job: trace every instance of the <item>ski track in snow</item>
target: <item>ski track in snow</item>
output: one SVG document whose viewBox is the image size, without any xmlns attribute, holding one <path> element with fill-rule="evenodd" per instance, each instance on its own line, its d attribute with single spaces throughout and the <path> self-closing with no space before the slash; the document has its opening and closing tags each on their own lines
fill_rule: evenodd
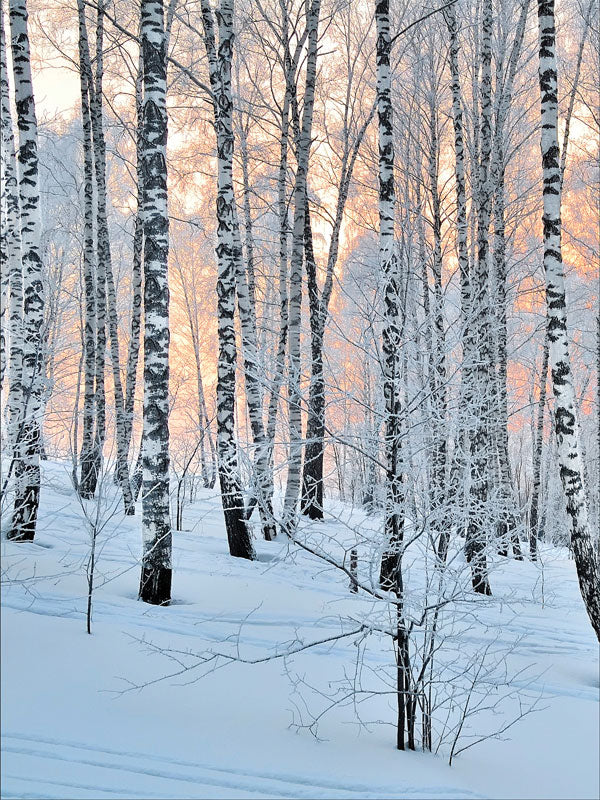
<svg viewBox="0 0 600 800">
<path fill-rule="evenodd" d="M 298 775 L 220 768 L 200 763 L 133 752 L 126 752 L 16 733 L 3 733 L 3 752 L 31 758 L 54 760 L 108 771 L 112 773 L 124 772 L 130 774 L 170 780 L 169 794 L 179 797 L 202 797 L 206 795 L 186 792 L 185 785 L 191 784 L 197 787 L 217 787 L 255 793 L 261 797 L 300 798 L 380 798 L 391 797 L 414 798 L 483 798 L 481 794 L 445 786 L 384 785 L 374 792 L 370 786 L 357 784 L 347 785 L 322 778 L 314 779 Z M 129 789 L 106 789 L 103 782 L 93 785 L 62 782 L 58 786 L 89 790 L 97 793 L 130 794 Z M 18 776 L 4 775 L 12 780 L 29 780 L 51 786 L 52 780 L 24 779 Z M 4 797 L 21 795 L 3 792 Z M 146 791 L 135 796 L 148 796 Z M 152 793 L 153 798 L 165 795 Z"/>
</svg>

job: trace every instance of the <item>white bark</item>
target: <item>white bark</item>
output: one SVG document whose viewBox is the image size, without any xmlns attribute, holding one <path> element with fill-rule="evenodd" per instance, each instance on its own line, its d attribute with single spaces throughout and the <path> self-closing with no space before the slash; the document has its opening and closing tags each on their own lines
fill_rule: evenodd
<svg viewBox="0 0 600 800">
<path fill-rule="evenodd" d="M 570 361 L 565 285 L 561 246 L 561 177 L 558 138 L 558 94 L 554 0 L 538 0 L 539 42 L 539 77 L 541 101 L 541 150 L 543 174 L 543 203 L 544 267 L 546 282 L 547 320 L 549 343 L 549 356 L 555 405 L 555 427 L 558 461 L 570 527 L 571 542 L 582 596 L 594 630 L 600 640 L 600 569 L 591 538 L 584 481 L 574 387 Z"/>
<path fill-rule="evenodd" d="M 294 188 L 294 214 L 290 268 L 289 314 L 288 323 L 289 355 L 289 380 L 288 384 L 290 449 L 284 505 L 284 524 L 291 527 L 295 525 L 296 508 L 300 489 L 302 450 L 302 417 L 300 383 L 301 375 L 301 335 L 302 272 L 309 158 L 311 145 L 316 77 L 319 19 L 321 7 L 320 0 L 312 0 L 307 6 L 307 47 L 305 87 L 301 126 L 297 144 L 297 164 Z"/>
<path fill-rule="evenodd" d="M 491 414 L 491 422 L 495 429 L 493 437 L 498 451 L 499 488 L 501 504 L 498 536 L 502 549 L 507 549 L 509 537 L 512 541 L 515 557 L 521 557 L 517 526 L 519 510 L 512 486 L 509 455 L 507 378 L 507 276 L 505 222 L 505 171 L 506 167 L 505 144 L 505 129 L 512 101 L 513 87 L 521 52 L 530 0 L 523 0 L 509 57 L 507 75 L 503 81 L 503 51 L 497 55 L 496 90 L 498 97 L 493 142 L 493 153 L 491 169 L 494 196 L 493 211 L 494 235 L 494 250 L 493 254 L 494 272 L 495 346 L 497 367 L 495 392 L 497 411 Z"/>
<path fill-rule="evenodd" d="M 80 460 L 81 472 L 78 488 L 82 497 L 89 498 L 94 495 L 97 480 L 98 460 L 97 448 L 94 439 L 94 429 L 96 413 L 96 295 L 94 238 L 93 223 L 93 162 L 89 82 L 90 78 L 88 42 L 85 18 L 85 6 L 83 0 L 78 0 L 79 40 L 78 40 L 82 119 L 84 182 L 83 189 L 84 230 L 83 253 L 83 277 L 85 304 L 84 313 L 83 361 L 84 373 L 84 397 L 81 454 Z"/>
<path fill-rule="evenodd" d="M 22 384 L 23 390 L 22 413 L 18 433 L 17 460 L 15 472 L 16 484 L 13 517 L 9 537 L 20 540 L 34 540 L 40 489 L 39 449 L 41 418 L 41 400 L 43 389 L 42 369 L 43 357 L 42 349 L 44 312 L 44 294 L 40 245 L 40 203 L 38 177 L 37 128 L 30 59 L 27 6 L 25 0 L 10 0 L 9 6 L 13 68 L 19 144 L 18 153 L 18 167 L 21 220 L 21 253 L 23 276 L 23 351 Z"/>
<path fill-rule="evenodd" d="M 489 518 L 490 472 L 490 447 L 489 424 L 492 357 L 490 336 L 488 279 L 489 275 L 489 233 L 491 202 L 490 179 L 489 175 L 492 139 L 492 75 L 491 70 L 492 0 L 484 0 L 482 13 L 481 52 L 479 158 L 477 188 L 477 251 L 471 283 L 470 312 L 466 325 L 464 344 L 465 375 L 467 384 L 466 404 L 467 408 L 470 455 L 470 488 L 465 549 L 471 565 L 473 588 L 476 592 L 490 594 L 486 560 L 487 528 Z"/>
<path fill-rule="evenodd" d="M 3 296 L 3 312 L 8 319 L 3 320 L 3 335 L 7 334 L 4 343 L 8 356 L 7 363 L 8 389 L 6 403 L 6 435 L 8 449 L 12 449 L 18 433 L 23 401 L 22 378 L 23 344 L 23 280 L 21 262 L 19 191 L 12 118 L 10 105 L 4 21 L 2 8 L 0 8 L 0 35 L 1 55 L 0 74 L 1 110 L 1 167 L 2 171 L 1 242 Z M 4 284 L 6 280 L 7 312 L 4 309 Z"/>
<path fill-rule="evenodd" d="M 141 47 L 135 84 L 135 101 L 137 128 L 135 137 L 136 143 L 136 200 L 137 204 L 132 245 L 132 304 L 126 374 L 125 401 L 124 448 L 128 456 L 132 444 L 134 411 L 140 344 L 142 307 L 143 233 L 143 170 L 142 163 L 143 141 L 142 137 L 143 121 L 143 62 Z"/>
<path fill-rule="evenodd" d="M 230 551 L 231 555 L 252 559 L 254 552 L 245 516 L 235 438 L 235 406 L 236 362 L 237 358 L 234 321 L 237 271 L 239 267 L 239 255 L 237 254 L 235 200 L 233 188 L 233 109 L 231 83 L 231 66 L 233 50 L 233 0 L 222 0 L 216 13 L 219 38 L 217 50 L 213 12 L 208 0 L 201 0 L 205 45 L 209 66 L 217 140 L 218 177 L 217 215 L 218 301 L 218 330 L 219 346 L 217 376 L 217 445 L 219 474 L 223 507 Z"/>
<path fill-rule="evenodd" d="M 470 263 L 468 245 L 468 224 L 466 190 L 465 135 L 463 104 L 460 79 L 459 46 L 459 30 L 455 5 L 451 5 L 445 10 L 450 40 L 449 49 L 452 101 L 452 113 L 454 136 L 454 162 L 457 210 L 456 214 L 457 250 L 460 284 L 461 308 L 461 317 L 463 332 L 463 358 L 466 363 L 469 353 L 467 343 L 467 327 L 470 323 Z M 463 370 L 460 391 L 460 400 L 454 436 L 453 465 L 451 472 L 452 495 L 457 498 L 457 512 L 455 516 L 461 515 L 460 529 L 464 529 L 464 510 L 468 504 L 468 449 L 466 421 L 467 414 L 466 403 L 468 374 Z"/>
<path fill-rule="evenodd" d="M 389 0 L 377 0 L 375 13 L 377 32 L 377 108 L 378 112 L 379 178 L 378 210 L 379 214 L 379 270 L 383 287 L 383 320 L 382 339 L 383 361 L 383 385 L 385 408 L 386 499 L 385 532 L 387 547 L 382 559 L 380 578 L 383 588 L 400 590 L 400 552 L 403 536 L 403 518 L 400 429 L 401 400 L 400 371 L 401 335 L 400 280 L 398 261 L 395 250 L 395 200 L 393 116 L 391 92 Z"/>
<path fill-rule="evenodd" d="M 166 43 L 162 0 L 141 0 L 141 41 L 144 69 L 143 135 L 142 151 L 144 240 L 144 378 L 142 518 L 143 556 L 139 598 L 152 604 L 168 604 L 171 598 L 172 546 L 169 506 L 169 345 L 170 341 L 168 267 L 169 233 L 166 152 L 167 139 L 166 77 Z"/>
<path fill-rule="evenodd" d="M 117 479 L 122 491 L 125 513 L 129 515 L 134 514 L 134 509 L 127 464 L 127 450 L 125 410 L 125 403 L 121 377 L 116 299 L 108 226 L 106 172 L 106 150 L 103 126 L 103 97 L 102 93 L 103 73 L 103 54 L 104 8 L 105 0 L 100 0 L 97 13 L 95 67 L 95 80 L 90 79 L 90 103 L 92 115 L 92 126 L 97 193 L 98 286 L 103 278 L 106 286 L 106 305 L 114 395 L 116 448 L 117 452 L 116 465 Z"/>
<path fill-rule="evenodd" d="M 443 265 L 442 250 L 442 229 L 441 200 L 439 186 L 439 142 L 437 104 L 438 98 L 432 89 L 429 117 L 430 149 L 428 163 L 428 173 L 431 197 L 433 236 L 432 266 L 434 295 L 432 327 L 433 341 L 430 347 L 432 365 L 430 377 L 432 400 L 432 422 L 433 438 L 431 496 L 432 521 L 440 560 L 445 561 L 448 544 L 449 528 L 447 520 L 441 518 L 446 496 L 447 428 L 446 414 L 447 410 L 447 392 L 443 289 L 442 276 Z"/>
</svg>

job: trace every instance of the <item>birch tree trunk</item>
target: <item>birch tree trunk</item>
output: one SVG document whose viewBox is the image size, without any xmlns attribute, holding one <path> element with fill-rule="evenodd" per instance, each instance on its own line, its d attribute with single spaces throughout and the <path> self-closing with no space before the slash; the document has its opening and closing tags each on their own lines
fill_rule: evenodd
<svg viewBox="0 0 600 800">
<path fill-rule="evenodd" d="M 490 513 L 489 503 L 490 443 L 490 399 L 492 358 L 490 337 L 488 284 L 489 270 L 489 234 L 491 199 L 489 172 L 492 140 L 491 58 L 492 22 L 492 0 L 484 0 L 482 14 L 481 46 L 480 117 L 479 165 L 477 187 L 477 251 L 471 285 L 470 313 L 465 332 L 465 372 L 467 379 L 467 391 L 466 404 L 469 417 L 470 487 L 465 551 L 471 566 L 473 590 L 478 593 L 491 594 L 488 577 L 486 551 Z"/>
<path fill-rule="evenodd" d="M 325 416 L 325 390 L 323 356 L 323 343 L 326 321 L 323 317 L 321 299 L 317 279 L 317 269 L 313 243 L 309 204 L 307 199 L 305 210 L 305 265 L 307 277 L 311 335 L 311 374 L 309 390 L 306 441 L 302 479 L 301 509 L 303 513 L 313 519 L 323 519 L 323 475 Z"/>
<path fill-rule="evenodd" d="M 277 204 L 279 227 L 279 278 L 278 283 L 280 312 L 275 367 L 267 410 L 266 436 L 269 449 L 268 458 L 269 471 L 267 475 L 268 485 L 264 488 L 271 500 L 274 492 L 273 453 L 280 393 L 285 374 L 285 360 L 287 343 L 289 315 L 288 310 L 289 295 L 288 290 L 288 232 L 289 224 L 286 182 L 288 163 L 289 133 L 290 126 L 289 113 L 290 108 L 289 77 L 289 64 L 286 77 L 286 90 L 282 107 L 279 163 L 277 183 Z"/>
<path fill-rule="evenodd" d="M 597 423 L 596 436 L 598 459 L 599 463 L 597 479 L 598 482 L 597 487 L 596 501 L 597 507 L 597 533 L 600 538 L 600 309 L 596 321 L 596 391 Z M 600 302 L 600 272 L 598 278 L 598 297 Z"/>
<path fill-rule="evenodd" d="M 383 554 L 380 573 L 381 588 L 395 592 L 398 602 L 396 607 L 397 719 L 397 749 L 405 750 L 405 730 L 409 728 L 408 747 L 415 749 L 411 724 L 410 669 L 407 632 L 403 614 L 403 592 L 402 553 L 404 529 L 400 443 L 401 429 L 400 373 L 401 311 L 399 304 L 400 285 L 398 264 L 395 248 L 395 196 L 394 173 L 393 112 L 391 96 L 389 0 L 376 0 L 375 15 L 377 34 L 376 74 L 377 82 L 379 165 L 379 268 L 383 286 L 383 322 L 382 337 L 385 416 L 386 499 L 385 522 L 386 550 Z"/>
<path fill-rule="evenodd" d="M 499 55 L 497 59 L 497 73 L 496 90 L 499 96 L 493 142 L 493 153 L 491 169 L 494 195 L 493 209 L 494 239 L 493 255 L 495 292 L 494 304 L 495 314 L 496 359 L 497 367 L 495 393 L 497 404 L 496 414 L 492 415 L 492 422 L 495 426 L 494 439 L 498 449 L 499 488 L 501 504 L 497 535 L 502 547 L 506 548 L 509 540 L 512 542 L 515 558 L 522 559 L 518 533 L 518 508 L 512 485 L 509 455 L 507 377 L 507 277 L 505 219 L 506 200 L 505 195 L 505 128 L 512 100 L 513 86 L 522 47 L 529 4 L 529 0 L 523 0 L 514 39 L 509 58 L 507 77 L 502 85 L 503 58 Z"/>
<path fill-rule="evenodd" d="M 297 164 L 294 188 L 294 214 L 290 268 L 289 314 L 288 323 L 289 353 L 289 380 L 288 384 L 290 448 L 284 506 L 284 524 L 290 528 L 295 525 L 296 507 L 300 490 L 302 451 L 302 417 L 300 384 L 301 374 L 301 336 L 302 277 L 309 156 L 311 147 L 317 61 L 318 33 L 321 5 L 320 0 L 312 0 L 307 5 L 307 47 L 305 87 L 301 126 L 296 149 Z"/>
<path fill-rule="evenodd" d="M 95 66 L 96 66 L 95 79 L 91 96 L 92 127 L 97 193 L 97 241 L 98 249 L 99 285 L 103 274 L 106 285 L 106 305 L 112 372 L 115 410 L 116 468 L 117 479 L 123 495 L 125 515 L 134 515 L 134 506 L 128 474 L 127 459 L 126 426 L 123 389 L 121 380 L 116 299 L 107 216 L 106 157 L 106 149 L 103 126 L 102 92 L 103 74 L 103 52 L 104 0 L 99 1 L 97 13 Z"/>
<path fill-rule="evenodd" d="M 233 214 L 233 234 L 237 297 L 241 328 L 246 397 L 246 401 L 255 451 L 254 460 L 252 495 L 248 508 L 245 512 L 245 519 L 249 519 L 256 504 L 258 504 L 263 535 L 267 541 L 271 541 L 276 534 L 270 495 L 268 488 L 268 465 L 269 449 L 265 439 L 263 416 L 263 395 L 261 383 L 259 379 L 260 366 L 258 356 L 258 352 L 255 305 L 250 294 L 246 271 L 243 262 L 239 225 L 234 197 Z"/>
<path fill-rule="evenodd" d="M 143 55 L 140 47 L 139 62 L 135 85 L 135 100 L 137 125 L 136 136 L 136 182 L 137 202 L 132 249 L 132 304 L 126 374 L 125 400 L 124 449 L 128 456 L 132 444 L 134 410 L 140 345 L 142 306 L 143 234 L 143 141 L 142 137 L 143 125 Z"/>
<path fill-rule="evenodd" d="M 8 387 L 6 402 L 6 417 L 7 449 L 14 454 L 15 441 L 18 435 L 23 408 L 22 366 L 23 362 L 23 278 L 21 262 L 21 247 L 19 189 L 12 118 L 10 105 L 4 21 L 2 8 L 0 8 L 0 37 L 1 147 L 2 181 L 1 235 L 2 245 L 3 282 L 6 276 L 8 283 L 8 322 L 6 326 L 8 334 L 8 363 L 7 367 Z"/>
<path fill-rule="evenodd" d="M 97 336 L 96 315 L 96 293 L 93 218 L 93 166 L 89 76 L 89 55 L 85 16 L 84 0 L 78 0 L 79 38 L 78 42 L 82 120 L 82 135 L 84 176 L 83 193 L 83 219 L 84 225 L 83 248 L 84 318 L 83 353 L 84 385 L 84 395 L 81 450 L 80 455 L 80 476 L 78 488 L 81 497 L 90 499 L 94 495 L 98 478 L 94 439 L 96 387 L 96 340 Z"/>
<path fill-rule="evenodd" d="M 97 231 L 97 250 L 95 255 L 89 251 L 87 256 L 90 268 L 95 267 L 95 273 L 85 286 L 86 304 L 89 308 L 90 323 L 93 315 L 95 320 L 94 365 L 93 385 L 94 389 L 93 403 L 88 399 L 88 411 L 93 407 L 93 440 L 88 449 L 87 430 L 82 439 L 80 493 L 83 498 L 93 498 L 102 466 L 103 452 L 106 435 L 106 404 L 105 381 L 106 339 L 106 289 L 105 260 L 101 257 L 99 229 Z M 90 169 L 89 154 L 85 148 L 91 148 L 95 159 L 97 158 L 95 136 L 97 125 L 94 121 L 95 97 L 95 87 L 85 14 L 85 2 L 78 0 L 79 36 L 78 44 L 82 87 L 82 119 L 84 131 L 84 182 L 88 177 L 85 170 Z M 84 199 L 84 214 L 93 215 L 93 188 Z M 93 223 L 90 216 L 84 223 L 84 237 L 93 236 Z M 88 239 L 83 244 L 89 248 L 92 242 Z M 98 164 L 94 163 L 98 183 Z M 88 389 L 92 380 L 88 375 Z M 88 367 L 91 371 L 91 359 Z M 92 425 L 88 417 L 87 424 Z"/>
<path fill-rule="evenodd" d="M 202 0 L 201 7 L 213 102 L 217 140 L 218 175 L 217 180 L 217 243 L 218 275 L 217 283 L 218 305 L 218 334 L 219 346 L 217 376 L 217 444 L 219 476 L 225 523 L 231 556 L 254 559 L 254 550 L 245 516 L 235 437 L 235 404 L 236 362 L 237 358 L 234 319 L 238 262 L 235 239 L 235 200 L 233 188 L 233 108 L 231 84 L 231 66 L 233 51 L 233 0 L 222 0 L 216 13 L 219 33 L 218 52 L 216 42 L 212 9 L 209 0 Z"/>
<path fill-rule="evenodd" d="M 346 121 L 335 215 L 331 232 L 323 288 L 319 289 L 312 236 L 308 198 L 305 209 L 305 261 L 307 276 L 311 334 L 311 375 L 308 402 L 308 414 L 302 482 L 302 512 L 313 519 L 321 519 L 323 515 L 323 477 L 325 422 L 325 385 L 323 367 L 323 356 L 324 340 L 333 286 L 334 273 L 338 258 L 341 229 L 356 159 L 366 131 L 376 112 L 375 103 L 351 143 Z M 349 79 L 346 97 L 346 115 L 350 105 L 353 86 Z"/>
<path fill-rule="evenodd" d="M 183 292 L 194 356 L 196 371 L 196 380 L 198 411 L 198 422 L 201 474 L 204 488 L 213 488 L 216 478 L 216 452 L 206 403 L 202 370 L 202 361 L 200 345 L 201 339 L 196 303 L 192 304 L 188 290 L 184 287 Z M 208 443 L 208 456 L 210 460 L 210 470 L 207 462 L 206 443 Z M 184 276 L 180 269 L 180 276 L 183 287 Z"/>
<path fill-rule="evenodd" d="M 168 268 L 169 232 L 166 153 L 167 138 L 166 76 L 166 43 L 162 0 L 141 0 L 141 42 L 144 70 L 144 90 L 142 152 L 144 239 L 144 379 L 142 521 L 143 553 L 139 596 L 143 601 L 154 604 L 169 604 L 171 597 L 172 561 L 172 541 L 169 506 L 169 344 L 170 338 Z"/>
<path fill-rule="evenodd" d="M 41 417 L 41 399 L 43 390 L 42 369 L 42 348 L 44 312 L 44 293 L 40 244 L 40 202 L 38 176 L 37 124 L 32 82 L 28 29 L 28 18 L 26 0 L 10 0 L 9 7 L 11 42 L 19 143 L 18 154 L 21 236 L 21 255 L 23 278 L 23 304 L 22 395 L 15 474 L 15 492 L 12 522 L 7 538 L 21 541 L 34 539 L 39 502 L 40 486 L 39 452 Z"/>
<path fill-rule="evenodd" d="M 244 234 L 245 256 L 245 261 L 250 308 L 254 313 L 254 323 L 256 327 L 256 300 L 255 251 L 254 236 L 250 200 L 251 191 L 249 171 L 248 128 L 249 122 L 245 124 L 241 108 L 238 110 L 243 191 Z"/>
<path fill-rule="evenodd" d="M 561 180 L 558 138 L 558 94 L 554 0 L 538 0 L 539 44 L 539 77 L 541 104 L 541 151 L 543 174 L 543 203 L 544 267 L 546 283 L 547 318 L 549 345 L 549 357 L 555 405 L 555 427 L 559 468 L 570 526 L 571 543 L 582 597 L 596 635 L 600 641 L 600 571 L 597 554 L 592 543 L 584 485 L 575 396 L 570 360 L 564 274 L 561 246 Z"/>
<path fill-rule="evenodd" d="M 465 133 L 460 77 L 458 23 L 456 15 L 456 5 L 449 5 L 445 12 L 449 35 L 449 59 L 451 79 L 453 129 L 454 133 L 454 163 L 457 210 L 456 215 L 457 247 L 460 287 L 461 309 L 461 319 L 463 334 L 463 361 L 467 362 L 467 330 L 470 323 L 470 298 L 471 292 L 470 277 L 470 264 L 468 244 L 468 222 L 466 192 Z M 451 479 L 452 495 L 457 498 L 457 512 L 455 516 L 461 515 L 459 528 L 464 529 L 464 509 L 468 503 L 469 468 L 468 463 L 469 457 L 467 435 L 467 415 L 466 402 L 468 373 L 463 369 L 460 390 L 458 417 L 455 430 Z"/>
<path fill-rule="evenodd" d="M 437 109 L 437 96 L 432 96 L 429 118 L 430 128 L 430 150 L 428 164 L 428 173 L 432 202 L 433 250 L 432 266 L 434 289 L 433 322 L 432 328 L 433 340 L 430 350 L 433 363 L 431 373 L 433 447 L 432 460 L 431 505 L 434 533 L 439 556 L 442 561 L 446 560 L 449 537 L 448 523 L 440 518 L 445 504 L 446 488 L 447 438 L 446 420 L 447 400 L 444 317 L 443 310 L 442 257 L 442 232 L 441 201 L 438 183 L 439 179 L 439 143 Z"/>
<path fill-rule="evenodd" d="M 379 223 L 379 269 L 383 286 L 383 320 L 382 339 L 383 361 L 383 386 L 385 410 L 386 507 L 385 514 L 385 535 L 387 544 L 382 559 L 380 577 L 382 588 L 393 589 L 400 574 L 400 563 L 403 534 L 403 515 L 400 443 L 400 342 L 399 272 L 394 240 L 395 207 L 393 117 L 391 94 L 389 0 L 378 0 L 375 13 L 377 30 L 377 86 L 379 165 L 379 190 L 378 201 Z"/>
<path fill-rule="evenodd" d="M 533 467 L 532 490 L 529 523 L 529 533 L 530 555 L 533 561 L 537 559 L 538 542 L 540 537 L 539 512 L 539 501 L 541 489 L 541 471 L 544 425 L 544 414 L 546 399 L 546 391 L 549 355 L 549 341 L 547 333 L 544 338 L 541 369 L 540 374 L 538 408 L 536 431 L 533 450 Z"/>
<path fill-rule="evenodd" d="M 20 240 L 18 236 L 19 213 L 18 204 L 18 185 L 16 175 L 16 165 L 10 105 L 3 8 L 0 8 L 0 99 L 1 117 L 0 161 L 2 178 L 0 190 L 0 259 L 4 268 L 0 277 L 0 393 L 3 388 L 7 370 L 10 318 L 10 286 L 11 274 L 17 267 L 20 273 Z"/>
</svg>

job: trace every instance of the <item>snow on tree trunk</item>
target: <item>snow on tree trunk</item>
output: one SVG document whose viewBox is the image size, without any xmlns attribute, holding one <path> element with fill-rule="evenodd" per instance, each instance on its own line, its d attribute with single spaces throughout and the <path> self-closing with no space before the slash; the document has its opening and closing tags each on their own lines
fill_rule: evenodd
<svg viewBox="0 0 600 800">
<path fill-rule="evenodd" d="M 209 0 L 202 0 L 202 14 L 213 101 L 217 139 L 218 174 L 217 179 L 217 245 L 218 273 L 217 284 L 218 306 L 218 338 L 219 344 L 217 374 L 217 445 L 219 477 L 225 522 L 231 556 L 254 559 L 254 551 L 245 515 L 235 438 L 236 345 L 234 319 L 236 292 L 236 272 L 238 265 L 235 249 L 235 200 L 233 188 L 233 153 L 234 149 L 231 68 L 233 49 L 233 0 L 223 0 L 216 12 L 219 36 L 218 53 L 215 36 L 213 14 Z"/>
<path fill-rule="evenodd" d="M 547 326 L 552 384 L 555 401 L 555 428 L 558 460 L 569 522 L 571 540 L 581 593 L 594 630 L 600 641 L 600 571 L 597 554 L 592 543 L 584 484 L 575 396 L 570 360 L 564 273 L 561 246 L 561 179 L 558 138 L 558 92 L 554 0 L 538 0 L 539 44 L 539 77 L 541 104 L 541 150 L 543 174 L 543 207 L 544 267 L 546 282 Z"/>
<path fill-rule="evenodd" d="M 166 151 L 167 140 L 166 75 L 166 44 L 162 0 L 141 0 L 141 42 L 144 71 L 143 139 L 142 149 L 144 240 L 144 376 L 142 521 L 143 555 L 139 595 L 143 601 L 154 604 L 169 604 L 171 597 L 172 559 L 172 539 L 169 508 L 169 343 L 170 339 L 168 269 L 169 232 Z"/>
<path fill-rule="evenodd" d="M 21 248 L 19 190 L 12 119 L 10 104 L 5 34 L 3 12 L 0 7 L 0 41 L 1 51 L 0 80 L 1 102 L 1 148 L 2 182 L 1 230 L 3 275 L 2 281 L 7 280 L 8 308 L 8 318 L 6 326 L 8 334 L 8 363 L 7 367 L 8 387 L 6 406 L 6 427 L 7 449 L 12 453 L 19 430 L 19 423 L 22 413 L 23 394 L 22 377 L 23 349 L 23 281 L 21 261 Z"/>
<path fill-rule="evenodd" d="M 85 301 L 83 349 L 84 393 L 82 439 L 80 457 L 80 478 L 78 484 L 80 495 L 86 499 L 94 496 L 98 476 L 96 472 L 97 464 L 94 444 L 96 356 L 96 290 L 93 219 L 93 165 L 89 79 L 89 55 L 85 16 L 85 6 L 83 0 L 78 0 L 79 38 L 78 43 L 82 117 L 84 179 L 83 190 L 84 231 L 83 252 L 83 280 Z"/>
<path fill-rule="evenodd" d="M 9 7 L 13 68 L 19 144 L 18 153 L 18 167 L 21 220 L 21 253 L 23 277 L 23 325 L 22 402 L 19 426 L 15 475 L 16 483 L 12 524 L 7 537 L 18 540 L 34 540 L 40 490 L 39 452 L 41 417 L 41 399 L 43 390 L 42 367 L 42 350 L 44 311 L 44 293 L 40 244 L 40 202 L 38 178 L 37 126 L 32 82 L 28 30 L 28 18 L 26 0 L 10 0 Z"/>
</svg>

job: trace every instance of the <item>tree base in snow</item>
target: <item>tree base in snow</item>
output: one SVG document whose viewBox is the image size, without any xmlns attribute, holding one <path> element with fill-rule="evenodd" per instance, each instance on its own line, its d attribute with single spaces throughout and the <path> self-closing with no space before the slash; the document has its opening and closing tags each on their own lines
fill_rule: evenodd
<svg viewBox="0 0 600 800">
<path fill-rule="evenodd" d="M 34 485 L 25 488 L 23 494 L 15 497 L 14 508 L 11 527 L 7 534 L 7 539 L 15 541 L 33 541 L 35 536 L 37 516 L 38 513 L 40 489 L 39 485 Z"/>
<path fill-rule="evenodd" d="M 35 533 L 35 528 L 30 526 L 27 527 L 23 526 L 18 526 L 13 523 L 13 526 L 7 534 L 7 539 L 14 541 L 34 541 Z"/>
<path fill-rule="evenodd" d="M 322 520 L 324 517 L 323 509 L 318 503 L 311 498 L 302 500 L 301 510 L 303 515 L 308 517 L 312 520 Z"/>
<path fill-rule="evenodd" d="M 168 605 L 171 600 L 172 570 L 170 568 L 156 567 L 142 567 L 139 595 L 139 599 L 147 603 L 157 605 Z"/>
</svg>

